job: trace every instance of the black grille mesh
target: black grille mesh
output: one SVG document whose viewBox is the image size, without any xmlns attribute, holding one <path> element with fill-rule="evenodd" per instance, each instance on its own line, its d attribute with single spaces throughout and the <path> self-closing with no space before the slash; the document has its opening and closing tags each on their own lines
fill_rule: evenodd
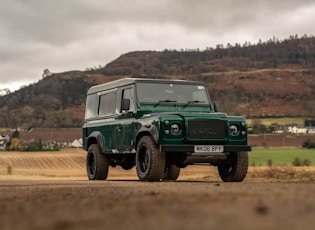
<svg viewBox="0 0 315 230">
<path fill-rule="evenodd" d="M 222 139 L 226 138 L 226 123 L 225 121 L 217 120 L 191 120 L 189 121 L 188 122 L 188 137 L 191 139 Z"/>
</svg>

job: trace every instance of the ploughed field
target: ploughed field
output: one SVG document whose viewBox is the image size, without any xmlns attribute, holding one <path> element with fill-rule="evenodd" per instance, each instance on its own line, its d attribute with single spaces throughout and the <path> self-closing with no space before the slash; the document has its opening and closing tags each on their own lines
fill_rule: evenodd
<svg viewBox="0 0 315 230">
<path fill-rule="evenodd" d="M 123 170 L 119 167 L 109 169 L 108 181 L 87 181 L 84 151 L 72 149 L 58 152 L 35 153 L 17 152 L 0 152 L 0 229 L 175 229 L 314 229 L 315 223 L 315 167 L 298 168 L 288 167 L 249 167 L 249 172 L 244 182 L 238 183 L 225 183 L 220 180 L 216 167 L 204 166 L 189 166 L 182 170 L 178 180 L 171 182 L 139 182 L 134 168 L 128 171 Z"/>
</svg>

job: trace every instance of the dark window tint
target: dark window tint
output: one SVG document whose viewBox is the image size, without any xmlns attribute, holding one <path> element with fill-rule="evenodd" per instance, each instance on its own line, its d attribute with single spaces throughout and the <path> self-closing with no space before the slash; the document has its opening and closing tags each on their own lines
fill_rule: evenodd
<svg viewBox="0 0 315 230">
<path fill-rule="evenodd" d="M 123 92 L 123 99 L 129 99 L 130 101 L 130 107 L 129 111 L 133 111 L 135 110 L 134 105 L 134 100 L 133 91 L 130 87 L 130 89 L 125 89 Z"/>
</svg>

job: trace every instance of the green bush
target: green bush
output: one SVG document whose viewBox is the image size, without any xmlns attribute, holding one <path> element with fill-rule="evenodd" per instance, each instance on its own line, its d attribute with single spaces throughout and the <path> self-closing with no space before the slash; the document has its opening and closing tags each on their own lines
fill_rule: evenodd
<svg viewBox="0 0 315 230">
<path fill-rule="evenodd" d="M 293 166 L 302 166 L 302 161 L 299 159 L 301 158 L 295 157 L 292 163 Z"/>
<path fill-rule="evenodd" d="M 302 163 L 303 163 L 304 166 L 311 166 L 311 160 L 307 159 L 304 159 Z"/>
<path fill-rule="evenodd" d="M 301 159 L 297 157 L 295 158 L 294 159 L 292 163 L 293 166 L 311 166 L 311 160 L 307 159 L 301 160 Z"/>
<path fill-rule="evenodd" d="M 315 143 L 313 142 L 309 139 L 308 139 L 304 141 L 302 145 L 303 148 L 312 149 L 310 148 L 315 148 Z"/>
</svg>

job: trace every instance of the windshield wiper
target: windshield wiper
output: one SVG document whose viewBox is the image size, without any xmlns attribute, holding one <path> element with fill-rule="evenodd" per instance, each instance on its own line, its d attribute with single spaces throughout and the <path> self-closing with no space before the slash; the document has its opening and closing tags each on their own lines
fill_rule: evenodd
<svg viewBox="0 0 315 230">
<path fill-rule="evenodd" d="M 188 101 L 187 104 L 191 104 L 200 103 L 205 103 L 205 101 L 194 100 L 192 101 Z"/>
<path fill-rule="evenodd" d="M 165 100 L 161 100 L 153 106 L 155 107 L 161 104 L 162 103 L 175 103 L 178 101 L 174 100 L 170 100 L 169 99 Z"/>
<path fill-rule="evenodd" d="M 184 108 L 191 104 L 204 103 L 206 102 L 204 101 L 194 100 L 192 101 L 187 101 L 187 104 L 184 105 Z"/>
</svg>

